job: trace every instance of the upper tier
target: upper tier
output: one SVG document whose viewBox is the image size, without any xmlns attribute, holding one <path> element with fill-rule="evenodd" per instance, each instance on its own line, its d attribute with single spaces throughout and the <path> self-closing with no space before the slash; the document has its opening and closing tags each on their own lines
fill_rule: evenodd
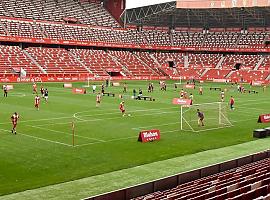
<svg viewBox="0 0 270 200">
<path fill-rule="evenodd" d="M 136 28 L 129 28 L 125 29 L 121 28 L 109 28 L 86 25 L 66 24 L 66 23 L 20 19 L 16 18 L 0 17 L 0 41 L 26 42 L 31 43 L 46 43 L 85 46 L 105 46 L 125 48 L 137 48 L 156 49 L 168 49 L 167 47 L 178 50 L 192 50 L 191 48 L 201 51 L 214 51 L 245 51 L 245 49 L 254 48 L 258 49 L 253 52 L 269 52 L 270 46 L 264 43 L 270 39 L 270 33 L 268 29 L 249 29 L 249 31 L 245 31 L 230 29 L 220 31 L 216 30 L 212 30 L 206 31 L 202 29 L 198 29 L 194 30 L 190 29 L 186 30 L 177 29 L 173 31 L 164 28 L 164 29 L 146 27 L 141 30 L 137 30 Z M 229 48 L 228 50 L 220 49 L 222 48 Z M 31 38 L 35 38 L 35 40 L 31 40 Z"/>
<path fill-rule="evenodd" d="M 27 19 L 41 20 L 54 21 L 59 22 L 65 19 L 84 24 L 88 24 L 94 26 L 120 27 L 118 23 L 114 19 L 98 0 L 85 1 L 69 0 L 13 0 L 0 0 L 0 16 L 4 16 L 11 17 Z"/>
</svg>

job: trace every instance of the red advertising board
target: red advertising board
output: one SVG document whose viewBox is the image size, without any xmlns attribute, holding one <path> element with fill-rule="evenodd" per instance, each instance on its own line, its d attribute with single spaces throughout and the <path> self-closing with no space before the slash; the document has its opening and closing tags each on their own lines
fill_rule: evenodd
<svg viewBox="0 0 270 200">
<path fill-rule="evenodd" d="M 263 114 L 259 116 L 258 123 L 269 123 L 270 121 L 270 114 Z"/>
<path fill-rule="evenodd" d="M 73 88 L 72 91 L 74 94 L 86 94 L 86 89 L 82 88 Z"/>
<path fill-rule="evenodd" d="M 195 85 L 193 84 L 187 84 L 186 83 L 185 88 L 190 89 L 195 89 Z"/>
<path fill-rule="evenodd" d="M 144 142 L 142 143 L 156 140 L 160 140 L 160 130 L 154 129 L 155 130 L 151 130 L 141 131 L 139 134 L 138 141 L 142 142 Z"/>
<path fill-rule="evenodd" d="M 178 105 L 191 105 L 191 99 L 186 99 L 178 98 L 174 98 L 172 102 L 173 104 Z"/>
</svg>

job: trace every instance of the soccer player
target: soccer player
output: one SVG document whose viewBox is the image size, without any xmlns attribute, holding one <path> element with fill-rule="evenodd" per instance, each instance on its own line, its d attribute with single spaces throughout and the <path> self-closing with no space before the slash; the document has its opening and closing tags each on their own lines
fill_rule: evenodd
<svg viewBox="0 0 270 200">
<path fill-rule="evenodd" d="M 16 128 L 19 117 L 18 113 L 16 112 L 11 116 L 11 120 L 13 127 L 11 131 L 12 133 L 16 134 Z"/>
<path fill-rule="evenodd" d="M 35 106 L 38 111 L 39 109 L 40 101 L 40 97 L 37 95 L 36 94 L 35 101 Z"/>
<path fill-rule="evenodd" d="M 151 93 L 151 83 L 149 83 L 148 86 L 148 93 Z"/>
<path fill-rule="evenodd" d="M 235 101 L 232 95 L 229 102 L 230 108 L 232 110 L 234 110 L 234 105 Z"/>
<path fill-rule="evenodd" d="M 136 96 L 137 92 L 136 89 L 133 89 L 133 98 L 136 99 L 137 95 Z"/>
<path fill-rule="evenodd" d="M 101 89 L 101 93 L 103 96 L 105 92 L 105 88 L 104 84 L 102 84 Z"/>
<path fill-rule="evenodd" d="M 225 92 L 223 91 L 222 90 L 220 94 L 221 100 L 221 102 L 224 102 L 225 96 Z"/>
<path fill-rule="evenodd" d="M 263 92 L 266 92 L 266 85 L 264 85 L 263 88 Z"/>
<path fill-rule="evenodd" d="M 101 102 L 101 96 L 99 92 L 96 97 L 96 107 L 99 107 Z"/>
<path fill-rule="evenodd" d="M 8 94 L 8 90 L 7 85 L 3 85 L 4 98 L 5 96 L 6 98 Z"/>
<path fill-rule="evenodd" d="M 127 84 L 125 82 L 123 88 L 123 93 L 127 93 Z"/>
<path fill-rule="evenodd" d="M 48 89 L 46 88 L 44 92 L 44 94 L 45 102 L 48 103 Z"/>
<path fill-rule="evenodd" d="M 33 83 L 33 87 L 32 85 L 33 90 L 33 94 L 36 94 L 37 92 L 37 87 L 36 83 Z"/>
<path fill-rule="evenodd" d="M 192 93 L 191 92 L 189 98 L 191 101 L 190 105 L 193 105 L 193 101 L 194 97 Z"/>
<path fill-rule="evenodd" d="M 40 91 L 42 98 L 44 98 L 44 90 L 43 86 L 41 86 Z"/>
<path fill-rule="evenodd" d="M 92 86 L 93 93 L 95 93 L 96 89 L 96 85 L 95 84 L 93 85 Z"/>
<path fill-rule="evenodd" d="M 199 88 L 199 95 L 203 95 L 203 87 L 201 85 Z"/>
<path fill-rule="evenodd" d="M 198 122 L 198 126 L 204 126 L 204 113 L 202 112 L 198 109 L 197 110 Z"/>
<path fill-rule="evenodd" d="M 119 106 L 119 108 L 121 112 L 123 117 L 125 116 L 125 110 L 124 101 L 122 101 Z"/>
<path fill-rule="evenodd" d="M 181 90 L 180 94 L 180 98 L 184 98 L 185 92 L 182 88 Z"/>
</svg>

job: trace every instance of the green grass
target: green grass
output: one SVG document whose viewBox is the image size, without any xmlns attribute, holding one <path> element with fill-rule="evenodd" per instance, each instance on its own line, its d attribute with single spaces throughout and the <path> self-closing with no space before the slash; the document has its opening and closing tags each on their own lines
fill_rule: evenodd
<svg viewBox="0 0 270 200">
<path fill-rule="evenodd" d="M 118 109 L 119 104 L 121 100 L 117 97 L 103 97 L 100 108 L 95 108 L 95 95 L 90 93 L 85 95 L 73 95 L 70 89 L 64 89 L 60 83 L 50 83 L 44 84 L 49 90 L 49 103 L 45 104 L 42 100 L 40 111 L 36 111 L 33 106 L 34 96 L 31 92 L 32 85 L 28 84 L 16 84 L 14 89 L 8 98 L 1 97 L 0 142 L 0 156 L 1 160 L 0 169 L 0 195 L 4 195 L 40 187 L 103 174 L 115 171 L 186 155 L 252 141 L 252 133 L 253 129 L 266 126 L 256 123 L 259 113 L 268 113 L 270 104 L 269 99 L 269 91 L 263 93 L 261 88 L 255 88 L 260 94 L 238 94 L 235 89 L 225 85 L 215 85 L 230 89 L 226 95 L 226 102 L 231 94 L 236 98 L 236 109 L 227 113 L 233 125 L 233 127 L 198 133 L 179 131 L 179 107 L 171 105 L 171 99 L 178 96 L 178 92 L 174 91 L 172 85 L 168 84 L 168 92 L 160 92 L 156 81 L 154 95 L 156 102 L 138 101 L 130 99 L 132 89 L 142 87 L 146 92 L 147 82 L 140 81 L 136 82 L 128 82 L 128 93 L 125 97 L 126 109 L 133 116 L 129 117 L 122 117 Z M 161 129 L 161 141 L 142 144 L 137 141 L 139 127 L 156 128 Z M 215 102 L 219 100 L 219 92 L 207 89 L 213 84 L 204 84 L 204 96 L 197 95 L 197 90 L 193 91 L 195 98 L 195 103 Z M 21 116 L 16 136 L 11 134 L 10 116 L 16 110 Z M 76 147 L 72 147 L 72 140 L 71 123 L 74 119 L 76 135 L 75 140 Z M 121 87 L 107 89 L 118 94 L 122 91 Z M 83 83 L 75 83 L 79 88 Z M 196 121 L 196 112 L 194 117 Z"/>
</svg>

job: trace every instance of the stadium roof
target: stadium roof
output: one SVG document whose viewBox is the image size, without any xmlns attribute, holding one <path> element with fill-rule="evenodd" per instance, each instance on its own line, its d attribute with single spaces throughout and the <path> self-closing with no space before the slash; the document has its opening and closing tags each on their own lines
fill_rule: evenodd
<svg viewBox="0 0 270 200">
<path fill-rule="evenodd" d="M 150 26 L 188 27 L 201 27 L 205 28 L 224 27 L 239 27 L 243 28 L 250 27 L 270 27 L 270 0 L 219 0 L 180 0 L 176 1 L 173 1 L 157 4 L 134 8 L 130 9 L 126 9 L 122 16 L 123 23 L 126 24 L 141 26 L 145 25 Z"/>
</svg>

